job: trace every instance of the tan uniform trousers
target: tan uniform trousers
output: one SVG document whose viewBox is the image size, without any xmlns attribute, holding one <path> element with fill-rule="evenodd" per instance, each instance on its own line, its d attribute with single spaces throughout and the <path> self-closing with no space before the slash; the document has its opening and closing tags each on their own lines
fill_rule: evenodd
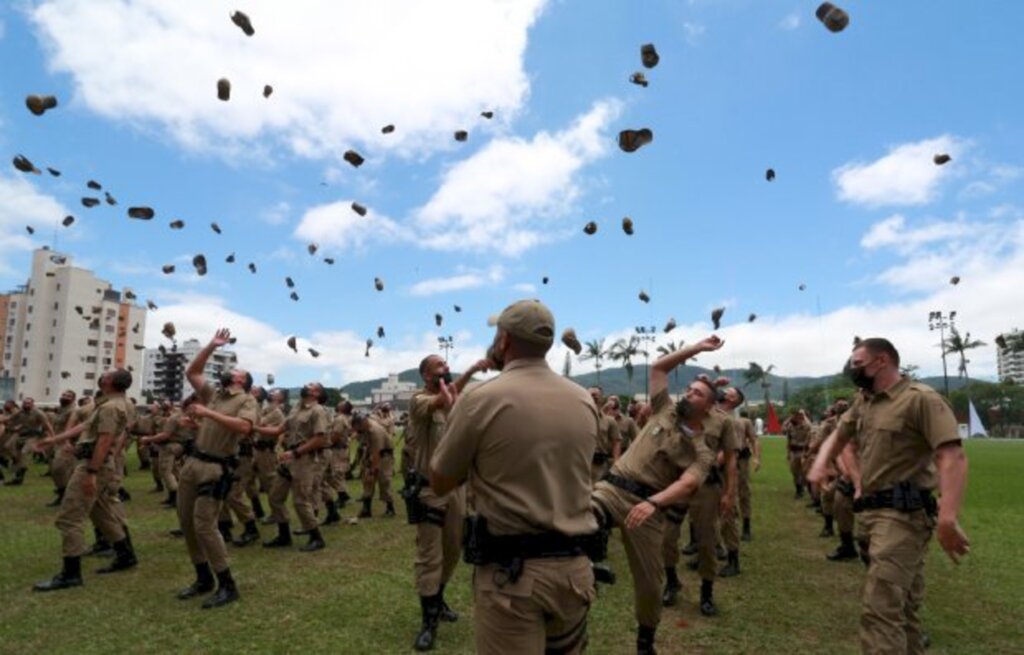
<svg viewBox="0 0 1024 655">
<path fill-rule="evenodd" d="M 738 504 L 738 484 L 737 487 L 733 492 L 733 505 L 731 510 L 727 514 L 723 514 L 719 517 L 720 523 L 720 535 L 726 549 L 732 552 L 738 552 L 740 549 L 740 528 Z"/>
<path fill-rule="evenodd" d="M 111 498 L 107 490 L 111 483 L 113 472 L 112 463 L 108 460 L 96 475 L 96 492 L 87 498 L 82 490 L 82 480 L 87 475 L 85 462 L 78 463 L 73 472 L 56 518 L 55 523 L 62 536 L 62 556 L 67 557 L 81 557 L 87 549 L 83 529 L 86 518 L 91 519 L 94 525 L 111 544 L 123 540 L 125 536 L 122 524 L 111 502 Z"/>
<path fill-rule="evenodd" d="M 218 521 L 221 515 L 223 500 L 215 498 L 205 487 L 213 486 L 221 477 L 223 473 L 221 465 L 188 457 L 182 469 L 177 498 L 177 509 L 181 528 L 183 532 L 189 555 L 193 564 L 200 564 L 208 562 L 215 572 L 221 572 L 229 567 L 227 551 L 223 538 L 218 529 Z"/>
<path fill-rule="evenodd" d="M 829 479 L 821 485 L 820 492 L 820 496 L 822 512 L 824 516 L 834 516 L 835 508 L 835 499 L 838 494 L 835 484 L 836 479 Z"/>
<path fill-rule="evenodd" d="M 66 488 L 73 474 L 77 461 L 74 455 L 74 448 L 67 443 L 57 446 L 51 466 L 51 473 L 55 487 L 59 490 Z"/>
<path fill-rule="evenodd" d="M 696 492 L 689 507 L 689 515 L 696 534 L 698 549 L 698 573 L 703 580 L 714 580 L 717 575 L 717 563 L 715 551 L 718 539 L 718 530 L 719 508 L 722 491 L 722 484 L 704 483 Z"/>
<path fill-rule="evenodd" d="M 137 455 L 140 463 L 144 467 L 151 464 L 150 450 L 149 446 L 143 446 L 140 442 L 141 438 L 151 435 L 137 435 L 135 443 Z"/>
<path fill-rule="evenodd" d="M 432 508 L 444 512 L 443 526 L 427 521 L 416 524 L 416 550 L 414 564 L 414 574 L 417 593 L 421 596 L 432 596 L 438 593 L 440 586 L 448 583 L 459 560 L 462 544 L 463 522 L 465 514 L 465 496 L 463 487 L 459 487 L 443 498 L 439 498 L 428 488 L 421 490 L 420 501 Z"/>
<path fill-rule="evenodd" d="M 788 450 L 787 455 L 790 471 L 795 485 L 804 485 L 805 481 L 803 471 L 803 456 L 805 451 L 803 449 L 799 450 Z"/>
<path fill-rule="evenodd" d="M 289 523 L 289 514 L 285 504 L 290 492 L 293 497 L 293 505 L 303 530 L 311 530 L 319 527 L 314 511 L 315 480 L 321 465 L 317 457 L 309 455 L 305 455 L 285 465 L 285 469 L 289 472 L 291 479 L 278 474 L 269 495 L 269 501 L 271 508 L 271 516 L 276 523 Z"/>
<path fill-rule="evenodd" d="M 159 447 L 158 465 L 160 476 L 166 491 L 171 492 L 177 491 L 179 487 L 179 482 L 176 473 L 176 460 L 183 454 L 183 449 L 181 445 L 176 443 L 164 443 Z"/>
<path fill-rule="evenodd" d="M 380 500 L 387 503 L 393 503 L 393 498 L 391 492 L 391 481 L 393 476 L 394 460 L 393 454 L 389 452 L 387 453 L 382 453 L 380 457 L 380 470 L 377 476 L 372 475 L 365 464 L 362 468 L 363 495 L 362 500 L 372 499 L 375 486 L 378 490 Z"/>
<path fill-rule="evenodd" d="M 596 512 L 605 511 L 610 518 L 613 526 L 619 526 L 634 584 L 635 615 L 640 625 L 653 628 L 658 627 L 662 610 L 661 594 L 665 579 L 663 558 L 659 556 L 663 544 L 664 520 L 660 513 L 656 513 L 640 526 L 632 530 L 622 529 L 627 514 L 642 499 L 606 482 L 598 482 L 590 499 Z"/>
<path fill-rule="evenodd" d="M 583 556 L 571 558 L 527 559 L 522 574 L 514 583 L 499 584 L 501 578 L 497 565 L 477 566 L 474 572 L 474 621 L 476 653 L 483 655 L 504 655 L 508 653 L 527 655 L 541 655 L 545 653 L 581 654 L 586 646 L 587 614 L 596 594 L 590 560 Z"/>
<path fill-rule="evenodd" d="M 738 487 L 739 501 L 738 505 L 741 518 L 746 519 L 750 519 L 752 515 L 751 494 L 751 457 L 737 459 L 738 477 Z"/>
<path fill-rule="evenodd" d="M 685 507 L 679 508 L 673 508 L 666 512 L 666 517 L 664 523 L 664 531 L 662 541 L 662 558 L 665 567 L 675 568 L 678 564 L 680 557 L 680 549 L 679 545 L 681 534 L 681 530 L 687 509 Z"/>
<path fill-rule="evenodd" d="M 921 621 L 919 615 L 924 593 L 924 567 L 927 548 L 935 522 L 922 511 L 905 513 L 890 509 L 863 511 L 861 519 L 868 537 L 871 558 L 863 590 L 860 629 L 861 651 L 867 655 L 923 654 Z"/>
<path fill-rule="evenodd" d="M 28 438 L 15 435 L 9 443 L 11 459 L 11 466 L 13 471 L 18 471 L 27 467 L 25 462 L 31 460 L 32 448 L 36 441 L 35 437 Z"/>
<path fill-rule="evenodd" d="M 255 481 L 253 467 L 253 458 L 249 456 L 241 456 L 237 459 L 239 463 L 235 471 L 232 486 L 225 504 L 241 524 L 256 520 L 250 500 L 249 489 L 255 489 Z"/>
<path fill-rule="evenodd" d="M 847 496 L 836 490 L 834 494 L 833 508 L 833 512 L 838 530 L 842 533 L 846 532 L 853 533 L 855 526 L 855 516 L 853 510 L 853 496 Z"/>
<path fill-rule="evenodd" d="M 110 503 L 115 514 L 123 525 L 127 523 L 127 517 L 125 504 L 121 502 L 119 492 L 123 483 L 125 468 L 125 455 L 123 449 L 112 457 L 113 465 L 113 472 L 109 482 L 106 487 L 106 491 L 110 498 Z"/>
<path fill-rule="evenodd" d="M 276 470 L 278 466 L 276 448 L 261 450 L 255 450 L 253 460 L 255 476 L 261 491 L 269 494 L 273 486 L 276 475 Z"/>
<path fill-rule="evenodd" d="M 345 479 L 348 468 L 347 449 L 336 449 L 331 448 L 323 450 L 326 456 L 326 467 L 323 481 L 321 485 L 322 498 L 325 502 L 337 500 L 338 496 L 345 488 Z"/>
</svg>

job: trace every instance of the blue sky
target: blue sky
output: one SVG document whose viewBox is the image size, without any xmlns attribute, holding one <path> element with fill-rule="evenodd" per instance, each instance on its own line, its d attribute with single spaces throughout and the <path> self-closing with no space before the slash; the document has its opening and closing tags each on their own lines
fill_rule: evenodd
<svg viewBox="0 0 1024 655">
<path fill-rule="evenodd" d="M 56 246 L 119 286 L 130 286 L 162 307 L 150 315 L 146 343 L 156 346 L 163 321 L 173 320 L 181 334 L 206 338 L 221 322 L 236 329 L 242 362 L 287 384 L 315 377 L 339 383 L 414 366 L 443 333 L 457 337 L 456 363 L 478 358 L 491 335 L 485 318 L 519 297 L 540 297 L 584 339 L 626 336 L 634 326 L 676 320 L 681 327 L 661 340 L 698 339 L 710 331 L 710 309 L 727 307 L 719 364 L 774 363 L 782 375 L 823 374 L 837 370 L 853 336 L 886 335 L 926 374 L 942 371 L 927 311 L 956 309 L 963 329 L 986 341 L 1019 324 L 1024 267 L 1020 42 L 1013 31 L 1024 13 L 1020 3 L 932 2 L 926 12 L 909 3 L 845 2 L 851 26 L 837 35 L 814 19 L 816 3 L 727 0 L 635 3 L 453 0 L 449 2 L 264 2 L 39 0 L 0 7 L 0 138 L 4 152 L 63 170 L 63 177 L 27 176 L 8 167 L 0 173 L 0 284 L 12 287 L 26 276 L 31 248 L 49 242 L 66 212 L 79 219 L 71 229 L 58 228 Z M 661 58 L 644 89 L 627 82 L 645 42 L 655 43 Z M 651 127 L 654 143 L 630 155 L 615 147 L 619 129 Z M 98 180 L 120 201 L 117 207 L 82 208 L 86 180 Z M 28 93 L 54 93 L 62 104 L 42 117 L 31 116 L 22 103 Z M 972 352 L 971 374 L 994 376 L 994 348 Z M 293 334 L 324 353 L 317 360 L 288 351 L 283 340 Z M 227 18 L 233 8 L 248 11 L 257 33 L 248 39 Z M 158 217 L 149 223 L 128 220 L 124 209 L 135 204 L 154 206 Z M 189 274 L 191 256 L 202 251 L 211 263 L 204 279 Z M 214 83 L 223 75 L 235 83 L 231 102 L 218 102 Z M 365 154 L 368 162 L 356 170 L 340 159 L 348 147 Z M 363 342 L 380 325 L 388 332 L 365 358 Z M 301 301 L 290 301 L 284 276 L 294 277 Z M 352 199 L 371 208 L 366 218 L 350 212 Z M 627 214 L 637 227 L 630 238 L 618 226 Z M 930 160 L 939 151 L 954 156 L 940 169 Z M 466 144 L 451 139 L 456 128 L 470 131 Z M 600 224 L 594 237 L 581 232 L 590 219 Z M 181 232 L 166 227 L 176 217 L 187 223 Z M 265 82 L 276 88 L 269 100 L 259 94 Z M 378 133 L 387 122 L 397 125 L 393 136 Z M 172 277 L 159 272 L 169 262 L 179 269 Z"/>
</svg>

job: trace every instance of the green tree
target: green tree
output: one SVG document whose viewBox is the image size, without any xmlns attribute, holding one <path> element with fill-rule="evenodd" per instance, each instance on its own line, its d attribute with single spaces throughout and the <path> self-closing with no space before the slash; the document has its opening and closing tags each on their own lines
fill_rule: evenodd
<svg viewBox="0 0 1024 655">
<path fill-rule="evenodd" d="M 770 379 L 770 372 L 776 367 L 772 364 L 765 368 L 755 362 L 749 362 L 748 369 L 743 373 L 744 381 L 744 388 L 753 384 L 759 384 L 763 391 L 764 395 L 765 405 L 767 406 L 770 401 L 769 394 L 769 390 L 771 386 Z"/>
<path fill-rule="evenodd" d="M 992 383 L 975 381 L 951 392 L 950 399 L 959 422 L 967 422 L 969 401 L 973 401 L 983 422 L 990 430 L 997 433 L 1008 425 L 1024 425 L 1024 386 L 1014 384 L 1010 382 Z"/>
<path fill-rule="evenodd" d="M 805 387 L 791 394 L 789 404 L 797 408 L 802 408 L 808 411 L 812 417 L 820 417 L 828 406 L 837 399 L 844 398 L 848 400 L 852 400 L 856 392 L 855 388 L 846 376 L 836 375 L 826 383 Z"/>
<path fill-rule="evenodd" d="M 666 356 L 675 352 L 683 347 L 685 342 L 681 339 L 678 343 L 675 341 L 670 341 L 663 345 L 657 347 L 656 351 L 661 356 Z M 678 380 L 679 372 L 682 367 L 678 366 L 673 371 L 673 377 L 678 387 Z M 689 361 L 694 361 L 697 359 L 692 357 Z"/>
<path fill-rule="evenodd" d="M 968 380 L 967 364 L 971 361 L 966 358 L 966 352 L 973 349 L 987 345 L 985 342 L 976 339 L 972 340 L 968 331 L 964 336 L 960 334 L 956 327 L 950 327 L 950 335 L 943 344 L 944 353 L 948 355 L 955 353 L 959 356 L 960 361 L 958 369 L 958 376 Z"/>
<path fill-rule="evenodd" d="M 901 375 L 908 377 L 913 380 L 917 380 L 918 378 L 917 371 L 919 370 L 919 366 L 911 364 L 900 366 L 900 371 Z"/>
<path fill-rule="evenodd" d="M 590 340 L 584 344 L 584 352 L 578 357 L 582 361 L 593 360 L 597 377 L 597 385 L 601 387 L 601 372 L 603 360 L 609 356 L 609 352 L 605 347 L 605 338 Z"/>
<path fill-rule="evenodd" d="M 647 352 L 639 348 L 639 340 L 637 336 L 632 336 L 628 339 L 620 339 L 613 343 L 609 350 L 609 357 L 615 361 L 620 361 L 627 375 L 630 396 L 632 397 L 633 391 L 633 381 L 634 373 L 633 358 L 640 356 L 645 356 Z"/>
</svg>

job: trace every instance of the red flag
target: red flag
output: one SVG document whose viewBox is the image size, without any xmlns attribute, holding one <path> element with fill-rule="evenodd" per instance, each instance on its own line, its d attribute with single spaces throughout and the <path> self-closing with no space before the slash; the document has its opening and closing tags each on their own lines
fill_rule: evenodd
<svg viewBox="0 0 1024 655">
<path fill-rule="evenodd" d="M 766 434 L 781 434 L 782 430 L 777 416 L 774 407 L 771 403 L 768 403 L 767 411 Z"/>
</svg>

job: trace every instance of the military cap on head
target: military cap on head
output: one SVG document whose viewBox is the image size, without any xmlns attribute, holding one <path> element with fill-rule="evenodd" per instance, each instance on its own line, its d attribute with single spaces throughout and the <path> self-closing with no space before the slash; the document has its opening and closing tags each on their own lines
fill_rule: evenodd
<svg viewBox="0 0 1024 655">
<path fill-rule="evenodd" d="M 500 327 L 511 335 L 529 342 L 545 345 L 550 345 L 554 342 L 555 324 L 553 315 L 549 309 L 537 299 L 519 301 L 505 308 L 496 319 L 492 319 L 491 324 Z"/>
</svg>

